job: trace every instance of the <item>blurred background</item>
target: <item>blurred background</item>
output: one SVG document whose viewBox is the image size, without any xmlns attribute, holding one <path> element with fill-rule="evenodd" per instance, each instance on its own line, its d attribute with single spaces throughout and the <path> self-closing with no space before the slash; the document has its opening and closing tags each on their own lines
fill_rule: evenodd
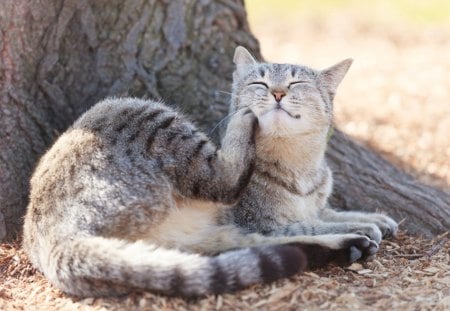
<svg viewBox="0 0 450 311">
<path fill-rule="evenodd" d="M 450 0 L 380 0 L 374 1 L 342 0 L 245 0 L 251 29 L 260 42 L 262 54 L 267 61 L 304 64 L 320 69 L 330 66 L 346 58 L 353 58 L 354 62 L 338 91 L 335 101 L 335 123 L 342 130 L 362 143 L 369 146 L 422 181 L 450 191 Z"/>
</svg>

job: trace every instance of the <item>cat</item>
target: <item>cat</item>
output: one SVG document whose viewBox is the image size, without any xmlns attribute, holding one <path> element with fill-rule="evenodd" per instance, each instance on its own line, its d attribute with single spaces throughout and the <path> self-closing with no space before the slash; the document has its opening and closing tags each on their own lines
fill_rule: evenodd
<svg viewBox="0 0 450 311">
<path fill-rule="evenodd" d="M 337 212 L 326 204 L 332 189 L 332 175 L 325 159 L 325 151 L 329 134 L 332 129 L 333 101 L 337 87 L 353 61 L 348 59 L 326 70 L 319 72 L 310 68 L 288 65 L 258 63 L 245 48 L 238 48 L 235 57 L 237 68 L 234 74 L 231 113 L 249 105 L 258 118 L 260 130 L 256 134 L 256 157 L 254 174 L 244 195 L 234 207 L 226 212 L 226 219 L 250 231 L 272 236 L 312 235 L 342 233 L 357 233 L 368 236 L 378 243 L 385 237 L 395 236 L 398 229 L 397 223 L 390 217 L 380 214 L 345 211 Z"/>
<path fill-rule="evenodd" d="M 245 48 L 237 47 L 233 61 L 236 65 L 229 120 L 219 148 L 181 113 L 160 102 L 131 98 L 111 98 L 101 101 L 86 112 L 59 138 L 40 160 L 31 178 L 30 199 L 24 223 L 23 246 L 32 263 L 54 286 L 71 295 L 86 297 L 124 294 L 134 289 L 147 290 L 167 295 L 193 297 L 234 291 L 259 282 L 268 282 L 332 262 L 344 265 L 370 257 L 377 252 L 382 235 L 395 235 L 396 223 L 387 216 L 336 212 L 324 207 L 331 188 L 331 174 L 323 159 L 326 132 L 331 127 L 332 96 L 351 63 L 347 60 L 321 72 L 302 66 L 257 63 Z"/>
</svg>

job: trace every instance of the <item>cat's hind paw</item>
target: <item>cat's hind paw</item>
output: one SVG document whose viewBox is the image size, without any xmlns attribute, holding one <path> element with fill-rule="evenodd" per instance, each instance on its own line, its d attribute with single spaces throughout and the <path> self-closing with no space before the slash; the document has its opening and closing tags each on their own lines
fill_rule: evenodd
<svg viewBox="0 0 450 311">
<path fill-rule="evenodd" d="M 378 252 L 379 246 L 377 242 L 365 236 L 361 236 L 356 234 L 345 234 L 338 248 L 334 250 L 333 262 L 340 265 L 344 266 L 349 265 L 357 261 L 361 260 L 365 260 L 373 256 Z"/>
<path fill-rule="evenodd" d="M 350 239 L 345 243 L 347 243 L 346 247 L 349 251 L 348 257 L 349 261 L 348 263 L 352 263 L 358 260 L 364 260 L 374 255 L 378 251 L 379 247 L 376 242 L 365 237 L 358 237 Z"/>
<path fill-rule="evenodd" d="M 315 268 L 322 267 L 331 262 L 344 266 L 349 265 L 354 262 L 360 260 L 365 260 L 378 252 L 378 243 L 372 240 L 367 237 L 356 234 L 342 234 L 344 235 L 326 236 L 322 236 L 323 241 L 316 244 L 293 243 L 294 246 L 300 247 L 307 257 L 308 268 Z"/>
</svg>

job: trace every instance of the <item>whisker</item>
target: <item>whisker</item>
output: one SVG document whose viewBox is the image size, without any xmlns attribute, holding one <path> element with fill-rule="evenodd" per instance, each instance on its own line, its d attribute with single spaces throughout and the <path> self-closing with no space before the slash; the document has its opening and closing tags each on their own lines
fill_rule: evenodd
<svg viewBox="0 0 450 311">
<path fill-rule="evenodd" d="M 218 90 L 220 91 L 217 92 L 225 94 L 232 95 L 233 93 L 225 91 Z"/>
</svg>

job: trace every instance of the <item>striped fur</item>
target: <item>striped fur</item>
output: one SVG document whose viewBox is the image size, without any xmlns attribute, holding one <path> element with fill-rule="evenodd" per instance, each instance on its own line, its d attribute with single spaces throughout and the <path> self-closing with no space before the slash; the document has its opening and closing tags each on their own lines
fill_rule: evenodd
<svg viewBox="0 0 450 311">
<path fill-rule="evenodd" d="M 333 111 L 333 100 L 338 86 L 351 64 L 352 60 L 345 60 L 327 69 L 321 71 L 299 65 L 258 63 L 244 48 L 239 47 L 236 52 L 235 61 L 238 67 L 234 75 L 231 111 L 236 111 L 250 106 L 258 118 L 260 130 L 256 134 L 256 149 L 255 172 L 248 187 L 241 200 L 227 214 L 226 218 L 249 231 L 275 236 L 287 236 L 355 233 L 366 235 L 378 243 L 385 237 L 394 236 L 397 230 L 397 223 L 388 216 L 355 212 L 337 212 L 327 207 L 327 201 L 332 189 L 332 174 L 326 162 L 325 155 L 328 134 L 332 125 Z M 281 100 L 277 100 L 276 94 L 284 94 Z"/>
<path fill-rule="evenodd" d="M 307 268 L 321 266 L 333 261 L 343 265 L 373 255 L 377 250 L 378 244 L 359 232 L 325 232 L 321 235 L 299 235 L 295 226 L 303 212 L 285 208 L 284 212 L 271 209 L 290 202 L 296 203 L 296 197 L 322 197 L 313 199 L 325 201 L 329 191 L 331 174 L 325 166 L 319 175 L 307 170 L 309 181 L 304 184 L 296 184 L 298 173 L 264 155 L 277 156 L 280 151 L 286 156 L 295 158 L 295 150 L 274 148 L 264 130 L 272 131 L 255 104 L 237 105 L 235 99 L 246 100 L 249 95 L 240 95 L 237 85 L 245 71 L 250 72 L 252 68 L 242 69 L 238 54 L 232 114 L 219 149 L 183 115 L 162 103 L 132 98 L 107 99 L 97 104 L 77 120 L 55 143 L 41 159 L 32 177 L 30 199 L 24 226 L 24 247 L 34 265 L 56 286 L 67 293 L 79 296 L 95 296 L 123 294 L 133 289 L 149 290 L 169 295 L 192 297 L 233 291 L 258 282 L 268 282 L 295 274 Z M 283 65 L 258 66 L 256 72 L 267 78 L 271 78 L 270 68 L 283 72 Z M 288 67 L 292 76 L 304 71 L 299 67 Z M 327 109 L 314 109 L 327 117 Z M 272 195 L 272 200 L 261 201 Z M 283 197 L 284 190 L 290 197 Z M 331 219 L 337 217 L 329 213 Z"/>
</svg>

